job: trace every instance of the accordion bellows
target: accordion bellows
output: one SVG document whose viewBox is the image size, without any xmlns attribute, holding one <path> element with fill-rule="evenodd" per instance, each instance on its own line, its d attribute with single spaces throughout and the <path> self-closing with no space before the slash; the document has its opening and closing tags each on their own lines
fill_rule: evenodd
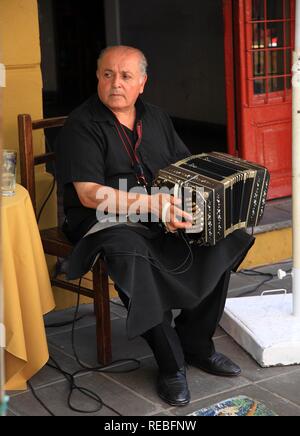
<svg viewBox="0 0 300 436">
<path fill-rule="evenodd" d="M 191 242 L 203 245 L 214 245 L 219 241 L 238 229 L 256 226 L 263 215 L 266 202 L 270 176 L 268 170 L 262 166 L 232 156 L 224 153 L 212 152 L 192 156 L 171 165 L 160 171 L 155 181 L 155 186 L 171 188 L 175 195 L 182 198 L 182 208 L 193 215 L 193 223 L 192 228 L 186 231 L 189 235 Z"/>
</svg>

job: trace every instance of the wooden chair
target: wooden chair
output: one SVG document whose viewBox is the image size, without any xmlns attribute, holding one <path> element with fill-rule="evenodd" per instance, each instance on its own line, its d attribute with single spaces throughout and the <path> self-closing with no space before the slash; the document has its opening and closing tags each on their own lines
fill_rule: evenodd
<svg viewBox="0 0 300 436">
<path fill-rule="evenodd" d="M 19 143 L 21 174 L 21 183 L 29 192 L 35 212 L 37 213 L 36 202 L 35 177 L 34 166 L 55 161 L 55 157 L 54 152 L 46 152 L 41 155 L 34 156 L 33 137 L 33 130 L 44 129 L 59 128 L 63 126 L 67 117 L 52 118 L 37 120 L 32 120 L 30 115 L 21 113 L 18 117 Z M 99 257 L 92 270 L 93 282 L 93 290 L 82 287 L 80 293 L 94 299 L 94 304 L 96 319 L 97 353 L 99 362 L 105 365 L 110 363 L 112 359 L 111 344 L 111 325 L 110 316 L 109 293 L 108 277 L 106 263 Z M 45 254 L 63 258 L 68 257 L 73 249 L 72 245 L 66 238 L 59 228 L 55 227 L 40 231 L 43 246 Z M 54 277 L 51 280 L 52 285 L 77 293 L 78 293 L 78 286 L 65 280 Z"/>
</svg>

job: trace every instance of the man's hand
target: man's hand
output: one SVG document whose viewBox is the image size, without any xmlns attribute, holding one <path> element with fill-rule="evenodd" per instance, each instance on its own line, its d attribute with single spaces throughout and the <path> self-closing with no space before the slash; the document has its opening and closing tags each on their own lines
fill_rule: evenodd
<svg viewBox="0 0 300 436">
<path fill-rule="evenodd" d="M 186 229 L 191 228 L 192 216 L 181 209 L 181 199 L 175 197 L 169 194 L 163 193 L 158 193 L 153 195 L 130 193 L 116 190 L 112 188 L 94 183 L 86 182 L 76 182 L 74 185 L 81 203 L 86 207 L 95 209 L 99 208 L 117 215 L 122 214 L 128 214 L 131 208 L 136 206 L 136 210 L 131 210 L 131 213 L 144 214 L 153 214 L 163 221 L 166 227 L 170 232 L 174 232 L 180 229 Z M 99 190 L 101 190 L 102 195 L 100 200 L 99 194 Z"/>
<path fill-rule="evenodd" d="M 174 232 L 180 229 L 188 229 L 192 227 L 192 216 L 183 210 L 181 208 L 181 199 L 168 194 L 159 193 L 154 195 L 155 199 L 155 204 L 158 205 L 158 211 L 154 211 L 164 223 L 166 227 L 170 232 Z"/>
</svg>

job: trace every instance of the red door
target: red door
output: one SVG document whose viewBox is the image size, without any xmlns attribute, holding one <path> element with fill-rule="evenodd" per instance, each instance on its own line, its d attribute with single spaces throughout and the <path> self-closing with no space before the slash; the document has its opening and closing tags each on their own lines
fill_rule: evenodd
<svg viewBox="0 0 300 436">
<path fill-rule="evenodd" d="M 271 182 L 269 194 L 269 198 L 276 198 L 291 195 L 292 105 L 291 72 L 294 41 L 295 15 L 295 0 L 224 0 L 226 72 L 228 131 L 228 144 L 229 152 L 235 152 L 242 158 L 260 163 L 268 168 L 271 174 Z"/>
</svg>

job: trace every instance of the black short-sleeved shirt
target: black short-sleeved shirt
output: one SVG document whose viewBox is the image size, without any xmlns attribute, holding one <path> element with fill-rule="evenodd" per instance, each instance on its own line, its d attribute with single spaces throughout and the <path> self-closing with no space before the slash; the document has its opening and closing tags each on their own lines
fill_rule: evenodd
<svg viewBox="0 0 300 436">
<path fill-rule="evenodd" d="M 102 103 L 96 93 L 71 113 L 65 125 L 61 130 L 56 143 L 57 173 L 59 181 L 64 187 L 64 207 L 67 224 L 64 229 L 71 240 L 76 241 L 82 237 L 96 221 L 96 211 L 85 207 L 81 204 L 73 184 L 75 182 L 93 182 L 119 189 L 119 179 L 126 179 L 128 190 L 137 185 L 136 176 L 129 156 L 119 135 L 114 114 Z M 140 161 L 143 167 L 145 176 L 150 185 L 159 170 L 191 154 L 178 136 L 168 115 L 158 107 L 145 103 L 139 98 L 136 103 L 137 117 L 142 123 L 142 139 L 137 152 Z M 134 137 L 134 133 L 128 136 Z"/>
</svg>

